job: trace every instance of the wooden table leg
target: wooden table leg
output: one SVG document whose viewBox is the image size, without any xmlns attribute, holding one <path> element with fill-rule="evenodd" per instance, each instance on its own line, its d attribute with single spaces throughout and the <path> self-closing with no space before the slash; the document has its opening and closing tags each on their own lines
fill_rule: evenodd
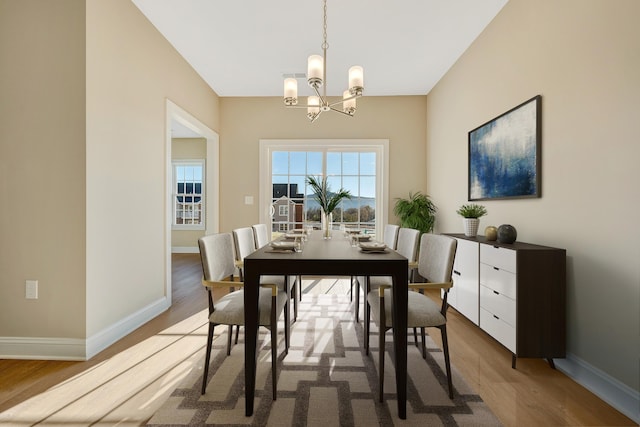
<svg viewBox="0 0 640 427">
<path fill-rule="evenodd" d="M 245 415 L 249 416 L 253 415 L 254 405 L 255 386 L 257 365 L 257 350 L 259 307 L 258 303 L 259 297 L 259 276 L 251 271 L 256 269 L 248 268 L 245 264 L 245 285 L 244 289 L 245 321 Z"/>
<path fill-rule="evenodd" d="M 392 289 L 393 305 L 392 309 L 395 358 L 395 364 L 398 413 L 400 419 L 406 419 L 407 376 L 407 324 L 408 284 L 407 267 L 405 266 L 393 276 L 393 285 Z"/>
</svg>

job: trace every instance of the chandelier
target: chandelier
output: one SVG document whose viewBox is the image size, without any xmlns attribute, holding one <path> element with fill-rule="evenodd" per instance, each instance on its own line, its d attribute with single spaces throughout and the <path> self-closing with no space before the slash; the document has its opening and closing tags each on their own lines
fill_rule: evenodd
<svg viewBox="0 0 640 427">
<path fill-rule="evenodd" d="M 343 92 L 342 100 L 330 103 L 326 95 L 326 54 L 329 46 L 327 42 L 327 7 L 326 0 L 323 0 L 323 41 L 322 45 L 323 55 L 311 55 L 308 59 L 307 82 L 316 94 L 308 97 L 306 105 L 298 105 L 298 90 L 296 78 L 285 78 L 284 83 L 284 103 L 286 107 L 307 109 L 307 116 L 311 122 L 315 121 L 322 112 L 333 111 L 349 116 L 354 116 L 356 109 L 356 98 L 361 97 L 363 93 L 363 66 L 352 66 L 349 70 L 349 88 Z M 323 93 L 318 89 L 323 88 Z M 341 103 L 341 108 L 337 107 Z"/>
</svg>

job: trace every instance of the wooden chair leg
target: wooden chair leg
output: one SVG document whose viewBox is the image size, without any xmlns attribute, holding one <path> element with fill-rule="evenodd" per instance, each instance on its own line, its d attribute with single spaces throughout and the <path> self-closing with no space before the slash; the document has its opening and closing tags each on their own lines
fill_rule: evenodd
<svg viewBox="0 0 640 427">
<path fill-rule="evenodd" d="M 284 316 L 285 320 L 284 322 L 285 332 L 284 330 L 285 336 L 285 355 L 287 355 L 290 344 L 290 299 L 288 299 L 286 303 L 286 306 L 284 312 Z"/>
<path fill-rule="evenodd" d="M 277 297 L 272 295 L 271 322 L 271 346 L 272 368 L 272 399 L 275 401 L 277 397 L 277 330 L 277 322 L 276 311 Z"/>
<path fill-rule="evenodd" d="M 201 394 L 204 395 L 206 391 L 207 382 L 208 378 L 208 372 L 210 360 L 212 343 L 213 338 L 214 326 L 213 324 L 209 323 L 207 343 L 207 347 L 206 351 L 205 362 L 203 371 L 203 379 L 201 391 Z"/>
<path fill-rule="evenodd" d="M 296 278 L 292 286 L 292 293 L 294 310 L 294 314 L 293 318 L 294 324 L 297 320 L 298 306 L 298 301 L 299 297 L 298 292 L 299 283 L 298 283 L 301 278 L 301 276 L 296 276 Z"/>
<path fill-rule="evenodd" d="M 380 321 L 378 326 L 379 332 L 379 397 L 379 401 L 383 403 L 384 387 L 385 344 L 386 324 L 385 305 L 385 301 L 384 297 L 380 297 L 380 312 L 379 317 Z"/>
<path fill-rule="evenodd" d="M 414 327 L 413 329 L 414 339 L 414 343 L 416 347 L 419 347 L 417 336 L 417 328 Z"/>
<path fill-rule="evenodd" d="M 426 343 L 425 328 L 421 328 L 421 332 L 422 348 L 422 353 L 423 359 L 427 360 L 426 359 Z M 417 347 L 417 342 L 416 345 Z"/>
<path fill-rule="evenodd" d="M 350 281 L 350 292 L 349 290 L 350 298 L 350 302 L 353 302 L 353 292 L 354 280 L 354 276 L 351 276 Z"/>
<path fill-rule="evenodd" d="M 355 287 L 355 304 L 354 308 L 355 314 L 355 319 L 358 324 L 359 320 L 359 316 L 360 298 L 360 285 L 358 280 L 357 277 L 352 277 L 352 285 L 351 283 L 352 289 Z"/>
<path fill-rule="evenodd" d="M 365 277 L 364 301 L 365 326 L 366 324 L 365 333 L 366 331 L 365 338 L 365 345 L 366 355 L 370 354 L 369 353 L 369 346 L 370 324 L 371 318 L 370 311 L 370 307 L 367 300 L 370 289 L 370 281 L 369 276 Z"/>
<path fill-rule="evenodd" d="M 442 337 L 443 349 L 445 360 L 445 364 L 448 382 L 449 394 L 450 399 L 453 399 L 452 384 L 452 380 L 450 362 L 449 356 L 448 343 L 446 329 L 446 324 L 439 327 L 441 331 Z"/>
<path fill-rule="evenodd" d="M 233 325 L 229 325 L 228 328 L 228 333 L 227 352 L 227 356 L 230 355 L 231 346 L 233 334 Z"/>
<path fill-rule="evenodd" d="M 239 330 L 240 326 L 238 325 L 236 325 L 235 343 L 237 346 L 238 342 L 239 334 Z M 230 335 L 232 334 L 232 330 L 230 330 Z"/>
</svg>

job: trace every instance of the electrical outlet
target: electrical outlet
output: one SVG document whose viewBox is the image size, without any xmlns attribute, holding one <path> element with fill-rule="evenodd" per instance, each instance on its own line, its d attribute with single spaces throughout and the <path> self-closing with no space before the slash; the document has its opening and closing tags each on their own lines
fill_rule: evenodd
<svg viewBox="0 0 640 427">
<path fill-rule="evenodd" d="M 38 299 L 38 281 L 36 280 L 26 280 L 26 299 Z"/>
<path fill-rule="evenodd" d="M 245 201 L 245 205 L 253 205 L 254 201 L 254 200 L 253 196 L 246 196 L 244 197 Z"/>
</svg>

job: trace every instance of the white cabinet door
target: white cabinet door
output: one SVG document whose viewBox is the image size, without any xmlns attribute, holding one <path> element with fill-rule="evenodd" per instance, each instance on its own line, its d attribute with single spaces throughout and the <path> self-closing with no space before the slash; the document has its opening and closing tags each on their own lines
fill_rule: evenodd
<svg viewBox="0 0 640 427">
<path fill-rule="evenodd" d="M 477 325 L 479 324 L 479 243 L 462 239 L 458 239 L 456 254 L 454 263 L 453 284 L 453 290 L 455 290 L 455 302 L 451 304 L 455 309 Z"/>
</svg>

